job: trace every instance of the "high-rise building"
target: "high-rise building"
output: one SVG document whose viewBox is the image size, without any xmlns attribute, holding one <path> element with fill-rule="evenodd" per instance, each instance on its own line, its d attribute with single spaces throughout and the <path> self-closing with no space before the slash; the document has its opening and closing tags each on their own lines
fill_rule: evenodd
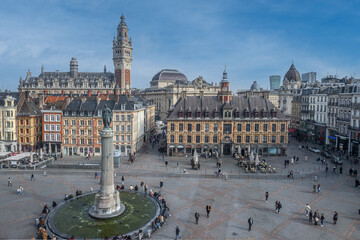
<svg viewBox="0 0 360 240">
<path fill-rule="evenodd" d="M 311 83 L 315 83 L 316 81 L 316 72 L 310 72 L 302 74 L 302 82 Z"/>
<path fill-rule="evenodd" d="M 275 90 L 280 88 L 281 82 L 281 76 L 279 75 L 273 75 L 269 77 L 270 79 L 270 90 Z"/>
</svg>

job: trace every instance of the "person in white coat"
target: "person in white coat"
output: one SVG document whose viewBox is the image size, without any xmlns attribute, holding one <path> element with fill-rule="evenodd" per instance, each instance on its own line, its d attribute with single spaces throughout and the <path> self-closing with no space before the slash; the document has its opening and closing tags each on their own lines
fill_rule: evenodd
<svg viewBox="0 0 360 240">
<path fill-rule="evenodd" d="M 307 217 L 309 213 L 311 209 L 312 208 L 308 205 L 310 204 L 306 204 L 305 208 L 306 214 Z"/>
</svg>

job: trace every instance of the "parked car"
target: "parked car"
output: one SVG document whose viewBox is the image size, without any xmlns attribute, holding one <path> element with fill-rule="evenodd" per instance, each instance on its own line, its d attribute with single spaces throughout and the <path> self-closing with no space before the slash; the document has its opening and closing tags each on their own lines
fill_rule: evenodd
<svg viewBox="0 0 360 240">
<path fill-rule="evenodd" d="M 343 163 L 343 162 L 340 158 L 340 157 L 336 155 L 332 155 L 331 158 L 331 162 L 332 162 L 337 165 L 342 165 Z"/>
<path fill-rule="evenodd" d="M 316 148 L 309 148 L 309 150 L 315 153 L 320 153 L 320 150 Z"/>
<path fill-rule="evenodd" d="M 322 151 L 321 153 L 321 157 L 322 156 L 326 158 L 330 158 L 331 156 L 331 154 L 330 153 L 326 151 Z"/>
</svg>

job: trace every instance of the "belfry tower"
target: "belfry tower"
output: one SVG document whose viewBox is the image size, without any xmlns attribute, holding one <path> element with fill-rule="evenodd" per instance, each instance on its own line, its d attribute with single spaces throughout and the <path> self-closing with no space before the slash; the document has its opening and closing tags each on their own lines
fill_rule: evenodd
<svg viewBox="0 0 360 240">
<path fill-rule="evenodd" d="M 219 100 L 223 103 L 228 102 L 230 102 L 232 96 L 232 92 L 229 89 L 229 82 L 227 78 L 226 66 L 225 65 L 225 69 L 223 73 L 223 77 L 220 83 L 221 87 L 220 91 L 218 93 Z"/>
<path fill-rule="evenodd" d="M 117 28 L 117 36 L 113 41 L 113 58 L 115 74 L 115 94 L 124 94 L 131 95 L 131 75 L 132 53 L 132 41 L 128 34 L 128 28 L 125 22 L 125 18 L 122 14 L 121 21 Z"/>
</svg>

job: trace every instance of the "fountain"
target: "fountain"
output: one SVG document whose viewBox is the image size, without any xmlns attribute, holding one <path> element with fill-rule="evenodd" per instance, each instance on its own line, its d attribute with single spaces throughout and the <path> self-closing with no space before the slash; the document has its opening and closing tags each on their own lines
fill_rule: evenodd
<svg viewBox="0 0 360 240">
<path fill-rule="evenodd" d="M 113 143 L 113 132 L 110 126 L 112 114 L 112 111 L 105 105 L 103 112 L 103 118 L 104 128 L 100 135 L 102 139 L 101 178 L 99 191 L 95 194 L 91 192 L 74 198 L 61 203 L 56 207 L 52 209 L 46 218 L 46 223 L 48 231 L 60 238 L 68 239 L 72 236 L 79 238 L 88 238 L 95 239 L 115 236 L 124 234 L 133 236 L 141 229 L 145 232 L 151 228 L 151 224 L 161 212 L 161 206 L 160 202 L 144 193 L 124 190 L 120 192 L 115 190 L 114 183 Z"/>
</svg>

